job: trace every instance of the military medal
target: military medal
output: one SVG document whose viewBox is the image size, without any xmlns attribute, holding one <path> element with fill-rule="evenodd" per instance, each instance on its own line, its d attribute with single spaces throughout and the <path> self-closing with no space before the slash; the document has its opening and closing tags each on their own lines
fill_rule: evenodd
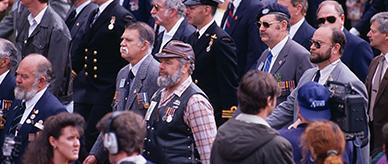
<svg viewBox="0 0 388 164">
<path fill-rule="evenodd" d="M 209 44 L 208 45 L 206 49 L 206 52 L 209 52 L 211 50 L 211 46 L 212 46 L 214 42 L 217 38 L 216 34 L 213 34 L 210 38 Z"/>
<path fill-rule="evenodd" d="M 172 120 L 172 115 L 168 115 L 166 120 L 169 124 Z"/>
<path fill-rule="evenodd" d="M 26 122 L 27 124 L 31 124 L 32 121 L 29 119 L 27 119 Z"/>
<path fill-rule="evenodd" d="M 4 129 L 5 124 L 6 120 L 4 118 L 2 114 L 0 116 L 0 129 Z"/>
<path fill-rule="evenodd" d="M 109 23 L 108 28 L 110 30 L 113 30 L 116 18 L 117 17 L 113 16 L 112 17 L 110 21 L 110 25 Z"/>
</svg>

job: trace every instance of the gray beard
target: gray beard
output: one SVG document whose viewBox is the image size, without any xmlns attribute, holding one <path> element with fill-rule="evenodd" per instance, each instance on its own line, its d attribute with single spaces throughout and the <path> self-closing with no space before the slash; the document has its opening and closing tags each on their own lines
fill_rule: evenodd
<svg viewBox="0 0 388 164">
<path fill-rule="evenodd" d="M 165 76 L 160 75 L 157 79 L 157 84 L 159 87 L 166 88 L 170 87 L 176 84 L 177 84 L 178 81 L 181 75 L 182 75 L 181 70 L 182 69 L 178 69 L 173 75 L 169 75 Z"/>
<path fill-rule="evenodd" d="M 16 86 L 14 90 L 15 98 L 21 100 L 25 100 L 27 101 L 31 99 L 35 96 L 38 91 L 37 83 L 34 83 L 31 90 L 29 91 L 25 91 L 21 88 L 17 86 Z"/>
</svg>

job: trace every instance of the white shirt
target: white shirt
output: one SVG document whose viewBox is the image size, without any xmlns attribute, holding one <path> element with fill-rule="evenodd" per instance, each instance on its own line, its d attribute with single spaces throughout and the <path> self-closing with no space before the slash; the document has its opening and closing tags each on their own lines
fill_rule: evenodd
<svg viewBox="0 0 388 164">
<path fill-rule="evenodd" d="M 318 83 L 322 85 L 326 84 L 326 83 L 329 78 L 331 74 L 331 73 L 340 61 L 340 59 L 337 59 L 337 60 L 331 63 L 322 69 L 320 71 L 320 77 Z M 313 76 L 312 81 L 315 77 L 315 74 L 314 77 Z"/>
<path fill-rule="evenodd" d="M 40 99 L 44 93 L 47 89 L 48 86 L 47 86 L 40 91 L 36 93 L 34 97 L 27 101 L 26 102 L 26 108 L 21 119 L 19 123 L 22 124 L 26 121 L 27 117 L 29 116 L 31 112 L 34 108 L 36 104 Z"/>
<path fill-rule="evenodd" d="M 144 164 L 148 161 L 141 155 L 134 155 L 136 156 L 132 156 L 126 157 L 118 161 L 117 164 L 120 164 L 122 162 L 133 162 L 135 164 Z"/>
<path fill-rule="evenodd" d="M 290 38 L 294 38 L 295 35 L 298 30 L 305 20 L 304 16 L 301 20 L 300 20 L 295 24 L 290 27 L 290 33 L 289 31 Z"/>
<path fill-rule="evenodd" d="M 97 17 L 104 11 L 109 4 L 113 2 L 113 0 L 109 0 L 99 6 L 99 10 L 96 16 Z"/>
<path fill-rule="evenodd" d="M 261 117 L 257 115 L 246 114 L 244 113 L 240 113 L 236 118 L 236 120 L 243 121 L 241 122 L 251 123 L 264 125 L 268 127 L 270 127 L 270 126 L 266 121 L 266 120 Z"/>
<path fill-rule="evenodd" d="M 184 19 L 182 16 L 175 24 L 171 29 L 170 31 L 165 30 L 163 34 L 163 37 L 162 42 L 160 48 L 158 52 L 162 52 L 161 51 L 166 43 L 172 39 L 179 27 L 183 21 Z"/>
<path fill-rule="evenodd" d="M 0 85 L 2 83 L 7 74 L 8 74 L 9 70 L 7 70 L 7 71 L 0 75 Z"/>
<path fill-rule="evenodd" d="M 387 52 L 384 56 L 385 60 L 383 66 L 384 66 L 382 71 L 382 75 L 381 80 L 382 78 L 382 76 L 383 78 L 388 67 L 388 54 Z M 380 69 L 380 63 L 379 61 L 378 66 L 374 74 L 374 76 L 372 80 L 372 82 L 375 80 L 376 76 L 377 69 Z"/>
<path fill-rule="evenodd" d="M 269 47 L 269 50 L 272 54 L 273 55 L 272 58 L 269 70 L 271 70 L 280 52 L 283 48 L 287 41 L 289 37 L 288 36 L 284 38 L 277 44 L 271 49 Z"/>
<path fill-rule="evenodd" d="M 88 0 L 86 1 L 79 6 L 75 9 L 76 11 L 76 16 L 75 17 L 79 16 L 78 15 L 82 10 L 83 9 L 90 3 L 90 0 Z"/>
<path fill-rule="evenodd" d="M 129 70 L 132 71 L 133 74 L 136 78 L 136 75 L 143 61 L 147 58 L 149 54 L 146 55 L 137 63 L 135 65 L 129 64 Z"/>
<path fill-rule="evenodd" d="M 30 26 L 29 29 L 28 34 L 29 38 L 30 36 L 35 29 L 41 21 L 46 10 L 47 10 L 47 6 L 41 10 L 36 16 L 37 17 L 33 17 L 30 13 L 28 16 L 28 19 L 27 17 Z"/>
<path fill-rule="evenodd" d="M 204 34 L 209 27 L 215 20 L 213 18 L 210 22 L 200 29 L 199 30 L 199 38 Z"/>
</svg>

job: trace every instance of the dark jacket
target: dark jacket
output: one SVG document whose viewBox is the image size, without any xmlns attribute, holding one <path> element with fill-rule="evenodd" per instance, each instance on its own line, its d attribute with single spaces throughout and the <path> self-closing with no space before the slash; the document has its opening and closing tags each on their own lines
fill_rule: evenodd
<svg viewBox="0 0 388 164">
<path fill-rule="evenodd" d="M 16 83 L 14 75 L 13 76 L 11 72 L 8 72 L 8 73 L 0 84 L 0 110 L 4 110 L 9 108 L 15 98 L 14 95 L 14 90 Z"/>
<path fill-rule="evenodd" d="M 226 164 L 230 163 L 249 164 L 255 163 L 256 164 L 263 164 L 268 163 L 275 164 L 277 163 L 282 164 L 293 163 L 292 148 L 289 142 L 278 134 L 278 132 L 264 125 L 244 122 L 235 119 L 231 119 L 218 129 L 218 133 L 212 147 L 211 156 L 211 163 L 216 164 Z"/>
</svg>

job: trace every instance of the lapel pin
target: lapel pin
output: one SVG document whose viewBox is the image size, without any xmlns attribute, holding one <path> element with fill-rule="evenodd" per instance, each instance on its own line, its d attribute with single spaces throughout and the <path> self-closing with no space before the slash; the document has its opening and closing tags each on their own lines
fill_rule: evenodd
<svg viewBox="0 0 388 164">
<path fill-rule="evenodd" d="M 217 38 L 216 34 L 213 34 L 210 38 L 210 40 L 207 49 L 206 47 L 206 52 L 209 52 L 211 50 L 211 46 L 212 46 L 214 42 Z"/>
</svg>

